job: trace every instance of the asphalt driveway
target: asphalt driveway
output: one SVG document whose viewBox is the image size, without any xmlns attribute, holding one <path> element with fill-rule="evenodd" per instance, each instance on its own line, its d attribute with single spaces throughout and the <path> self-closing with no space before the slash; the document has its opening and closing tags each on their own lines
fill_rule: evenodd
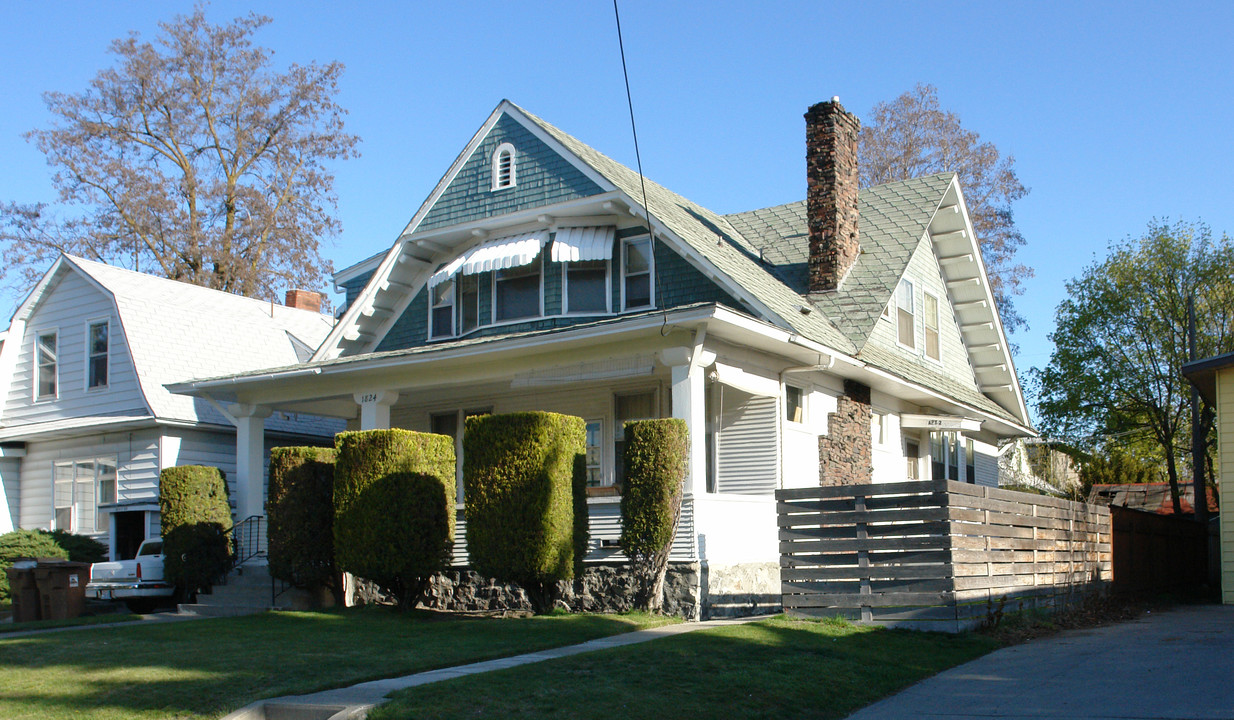
<svg viewBox="0 0 1234 720">
<path fill-rule="evenodd" d="M 1187 606 L 1114 626 L 1069 632 L 1001 650 L 938 675 L 856 713 L 848 720 L 897 720 L 915 718 L 1071 718 L 1111 720 L 1128 719 L 1234 719 L 1234 606 Z"/>
</svg>

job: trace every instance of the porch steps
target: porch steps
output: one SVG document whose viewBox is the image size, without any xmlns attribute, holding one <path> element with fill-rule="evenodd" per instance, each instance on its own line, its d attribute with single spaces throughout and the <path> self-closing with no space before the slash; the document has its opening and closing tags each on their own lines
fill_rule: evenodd
<svg viewBox="0 0 1234 720">
<path fill-rule="evenodd" d="M 271 579 L 265 564 L 250 563 L 235 568 L 228 575 L 225 584 L 215 585 L 209 593 L 198 593 L 197 603 L 183 603 L 179 605 L 180 612 L 191 613 L 201 616 L 214 617 L 223 617 L 255 614 L 274 609 L 306 609 L 309 605 L 308 595 L 296 589 L 288 589 L 271 602 Z"/>
</svg>

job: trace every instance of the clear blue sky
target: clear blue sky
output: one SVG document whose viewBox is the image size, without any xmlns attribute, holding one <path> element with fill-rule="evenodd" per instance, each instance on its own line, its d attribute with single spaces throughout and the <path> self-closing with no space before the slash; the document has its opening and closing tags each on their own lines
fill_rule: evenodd
<svg viewBox="0 0 1234 720">
<path fill-rule="evenodd" d="M 853 2 L 749 3 L 622 0 L 622 21 L 646 175 L 719 213 L 740 211 L 802 199 L 805 193 L 803 112 L 810 104 L 836 95 L 858 116 L 920 82 L 935 84 L 944 107 L 1016 160 L 1017 172 L 1031 193 L 1014 208 L 1027 243 L 1018 257 L 1037 272 L 1016 302 L 1031 327 L 1016 334 L 1019 371 L 1048 362 L 1054 309 L 1065 295 L 1064 283 L 1105 252 L 1108 242 L 1142 233 L 1151 218 L 1205 220 L 1217 232 L 1234 232 L 1234 3 Z M 338 269 L 387 248 L 481 122 L 506 97 L 633 168 L 634 158 L 611 3 L 604 0 L 545 3 L 277 2 L 213 2 L 206 12 L 217 23 L 254 9 L 275 19 L 256 39 L 276 52 L 276 62 L 340 60 L 346 67 L 340 100 L 350 111 L 349 130 L 363 138 L 362 157 L 336 166 L 343 234 L 322 248 Z M 20 134 L 48 123 L 42 91 L 79 92 L 99 69 L 112 64 L 107 45 L 132 30 L 153 39 L 158 22 L 192 10 L 192 2 L 45 2 L 0 3 L 0 98 L 0 201 L 52 200 L 49 168 Z"/>
</svg>

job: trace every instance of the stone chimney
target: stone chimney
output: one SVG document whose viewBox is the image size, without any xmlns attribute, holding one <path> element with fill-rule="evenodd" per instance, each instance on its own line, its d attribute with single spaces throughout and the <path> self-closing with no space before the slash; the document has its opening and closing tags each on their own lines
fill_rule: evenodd
<svg viewBox="0 0 1234 720">
<path fill-rule="evenodd" d="M 322 305 L 322 297 L 321 293 L 298 289 L 293 289 L 286 292 L 285 303 L 287 307 L 311 311 L 320 313 Z"/>
<path fill-rule="evenodd" d="M 858 155 L 859 119 L 845 110 L 836 98 L 814 105 L 806 112 L 807 210 L 809 241 L 809 289 L 811 293 L 836 291 L 859 256 Z"/>
</svg>

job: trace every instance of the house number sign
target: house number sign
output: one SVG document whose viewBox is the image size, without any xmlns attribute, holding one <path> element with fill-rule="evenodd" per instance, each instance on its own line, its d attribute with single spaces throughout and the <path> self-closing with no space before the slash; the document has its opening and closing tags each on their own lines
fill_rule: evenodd
<svg viewBox="0 0 1234 720">
<path fill-rule="evenodd" d="M 378 397 L 377 393 L 366 393 L 361 396 L 361 403 L 372 403 L 377 401 Z"/>
</svg>

